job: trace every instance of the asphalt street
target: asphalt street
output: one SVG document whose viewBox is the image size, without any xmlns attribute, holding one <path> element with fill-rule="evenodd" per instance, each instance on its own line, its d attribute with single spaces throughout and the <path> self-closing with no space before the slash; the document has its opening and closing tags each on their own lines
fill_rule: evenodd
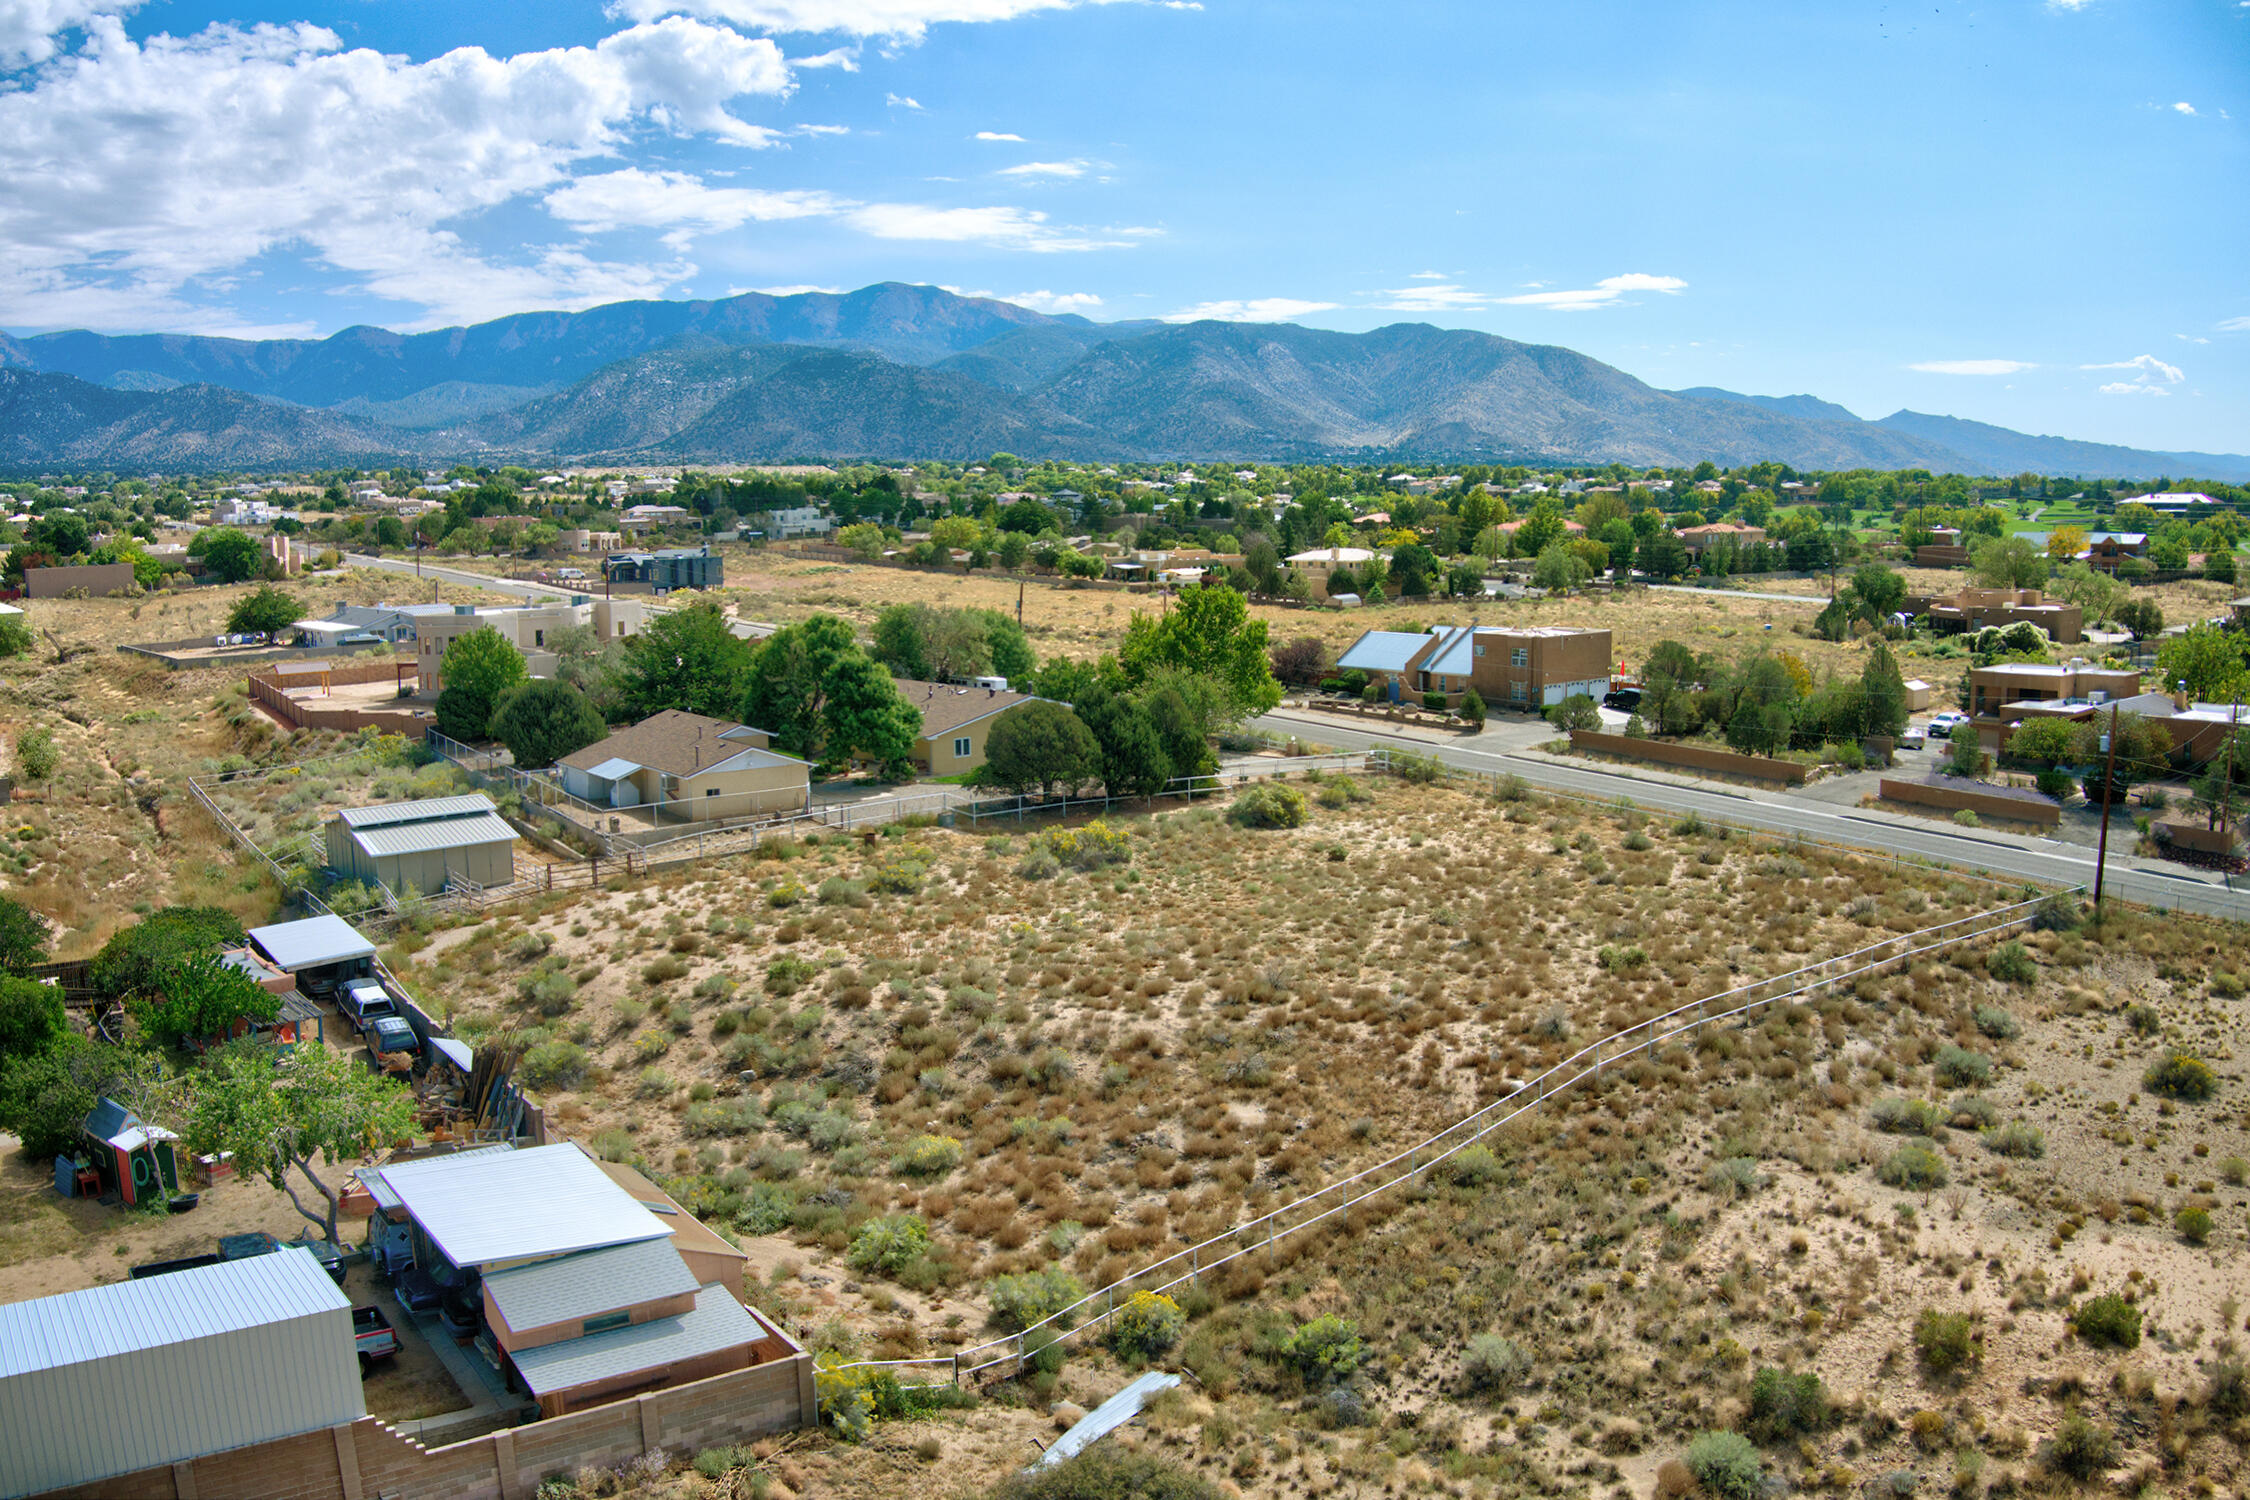
<svg viewBox="0 0 2250 1500">
<path fill-rule="evenodd" d="M 1449 766 L 1486 774 L 1514 774 L 1541 788 L 1603 799 L 1629 798 L 1638 806 L 1674 813 L 1691 811 L 1741 827 L 1847 845 L 1897 857 L 1924 860 L 1992 878 L 2092 888 L 2095 872 L 2094 852 L 2078 845 L 1990 830 L 1958 830 L 1903 815 L 1830 805 L 1783 793 L 1643 778 L 1626 772 L 1559 762 L 1530 748 L 1555 734 L 1538 720 L 1495 719 L 1481 735 L 1445 737 L 1392 733 L 1342 717 L 1282 709 L 1256 721 L 1257 727 L 1342 749 L 1402 748 L 1432 755 Z M 2250 919 L 2250 877 L 2225 878 L 2135 858 L 2126 853 L 2135 835 L 2129 820 L 2113 826 L 2105 893 L 2131 902 L 2240 920 Z"/>
</svg>

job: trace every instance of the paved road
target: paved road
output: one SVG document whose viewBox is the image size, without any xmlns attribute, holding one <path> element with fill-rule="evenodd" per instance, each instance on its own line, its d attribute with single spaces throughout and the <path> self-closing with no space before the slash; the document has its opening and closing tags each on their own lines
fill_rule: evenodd
<svg viewBox="0 0 2250 1500">
<path fill-rule="evenodd" d="M 1640 806 L 1672 812 L 1694 811 L 1741 826 L 1845 844 L 1895 856 L 1924 859 L 1988 876 L 2062 886 L 2093 885 L 2094 852 L 2076 845 L 1988 830 L 1958 831 L 1909 817 L 1828 805 L 1785 794 L 1664 781 L 1558 762 L 1528 748 L 1553 733 L 1537 721 L 1497 720 L 1480 736 L 1437 739 L 1424 735 L 1388 733 L 1322 714 L 1280 710 L 1257 721 L 1258 727 L 1349 750 L 1390 746 L 1430 753 L 1449 765 L 1488 774 L 1512 773 L 1543 788 L 1609 799 L 1628 797 Z M 2183 869 L 2141 861 L 2120 852 L 2134 837 L 2130 822 L 2114 828 L 2105 890 L 2131 902 L 2250 921 L 2250 883 L 2238 877 L 2233 885 Z"/>
<path fill-rule="evenodd" d="M 1766 592 L 1677 584 L 1652 584 L 1646 586 L 1657 591 L 1683 592 L 1729 598 L 1778 602 L 1824 608 L 1830 600 L 1824 595 L 1813 595 Z"/>
<path fill-rule="evenodd" d="M 391 558 L 345 553 L 344 560 L 347 565 L 371 568 L 391 572 L 511 593 L 527 599 L 565 599 L 574 591 L 564 586 L 509 579 L 441 566 L 424 560 L 418 570 L 414 558 Z M 589 579 L 576 592 L 589 595 L 599 590 L 599 579 Z"/>
</svg>

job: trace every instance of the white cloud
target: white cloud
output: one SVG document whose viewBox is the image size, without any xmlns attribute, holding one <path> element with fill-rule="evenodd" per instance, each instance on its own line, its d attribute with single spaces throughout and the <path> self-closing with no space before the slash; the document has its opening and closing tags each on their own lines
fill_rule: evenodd
<svg viewBox="0 0 2250 1500">
<path fill-rule="evenodd" d="M 1418 286 L 1380 291 L 1377 295 L 1391 300 L 1374 303 L 1375 307 L 1385 310 L 1409 312 L 1459 312 L 1487 307 L 1495 300 L 1488 295 L 1467 289 L 1450 282 L 1440 281 Z"/>
<path fill-rule="evenodd" d="M 1496 304 L 1538 306 L 1554 311 L 1585 311 L 1620 305 L 1628 293 L 1644 290 L 1676 295 L 1688 285 L 1680 278 L 1639 273 L 1628 273 L 1604 278 L 1588 289 L 1543 291 L 1492 299 Z"/>
<path fill-rule="evenodd" d="M 0 0 L 0 70 L 45 62 L 60 50 L 55 39 L 64 32 L 83 28 L 97 16 L 120 16 L 137 8 L 144 0 Z"/>
<path fill-rule="evenodd" d="M 2250 332 L 2250 315 L 2223 319 L 2215 325 L 2218 330 L 2232 332 Z M 2250 0 L 2242 0 L 2245 7 L 2250 9 Z"/>
<path fill-rule="evenodd" d="M 713 20 L 780 33 L 840 33 L 866 37 L 879 36 L 911 41 L 921 39 L 930 25 L 949 22 L 976 23 L 1003 21 L 1042 11 L 1072 8 L 1085 3 L 1108 3 L 1112 0 L 613 0 L 609 12 L 641 21 L 680 11 Z"/>
<path fill-rule="evenodd" d="M 793 128 L 791 133 L 800 135 L 818 137 L 847 135 L 851 133 L 851 127 L 841 125 L 805 124 Z"/>
<path fill-rule="evenodd" d="M 856 73 L 859 69 L 858 65 L 859 47 L 847 45 L 814 55 L 789 59 L 791 67 L 802 69 L 823 69 L 833 67 L 843 71 Z"/>
<path fill-rule="evenodd" d="M 1070 313 L 1085 314 L 1103 305 L 1101 297 L 1092 293 L 1055 293 L 1044 290 L 1017 293 L 1005 299 L 1009 302 L 1051 315 Z"/>
<path fill-rule="evenodd" d="M 998 142 L 1021 143 L 1026 139 L 1018 134 L 1006 132 L 978 131 L 971 138 L 981 142 Z"/>
<path fill-rule="evenodd" d="M 808 284 L 793 284 L 791 285 L 760 287 L 747 289 L 769 296 L 784 297 L 813 293 L 832 295 L 843 295 L 846 288 Z"/>
<path fill-rule="evenodd" d="M 1420 272 L 1410 273 L 1409 279 L 1418 280 L 1444 281 L 1448 279 L 1447 274 L 1439 271 L 1424 271 Z"/>
<path fill-rule="evenodd" d="M 946 242 L 979 242 L 997 247 L 1047 253 L 1129 247 L 1131 240 L 1099 238 L 1097 232 L 1058 229 L 1047 224 L 1044 212 L 1012 206 L 946 208 L 928 205 L 876 203 L 857 206 L 843 216 L 846 223 L 878 238 Z"/>
<path fill-rule="evenodd" d="M 2126 370 L 2134 372 L 2132 380 L 2108 383 L 2098 387 L 2099 393 L 2106 395 L 2136 395 L 2167 396 L 2171 393 L 2166 387 L 2184 382 L 2184 371 L 2147 353 L 2124 361 L 2082 364 L 2079 368 L 2083 370 Z"/>
<path fill-rule="evenodd" d="M 894 93 L 886 93 L 886 105 L 893 107 L 899 107 L 918 111 L 924 108 L 916 99 Z"/>
<path fill-rule="evenodd" d="M 340 273 L 352 289 L 421 306 L 433 322 L 658 294 L 688 268 L 598 263 L 574 246 L 525 245 L 490 259 L 445 226 L 463 217 L 563 185 L 579 163 L 615 154 L 637 129 L 710 136 L 744 146 L 768 145 L 777 132 L 742 120 L 727 107 L 743 95 L 786 96 L 791 73 L 775 43 L 679 16 L 625 29 L 594 44 L 496 57 L 470 46 L 419 63 L 362 49 L 345 51 L 335 33 L 314 25 L 215 26 L 193 36 L 131 40 L 116 17 L 93 16 L 82 48 L 59 55 L 21 87 L 0 93 L 0 283 L 0 324 L 37 327 L 79 324 L 179 327 L 202 318 L 194 296 L 268 251 L 296 250 Z"/>
<path fill-rule="evenodd" d="M 577 179 L 547 194 L 542 205 L 557 219 L 585 232 L 604 232 L 626 227 L 665 228 L 667 244 L 682 250 L 697 233 L 731 230 L 749 222 L 835 216 L 845 205 L 827 193 L 708 187 L 689 174 L 626 169 Z"/>
<path fill-rule="evenodd" d="M 1206 320 L 1257 322 L 1287 321 L 1308 314 L 1337 308 L 1337 303 L 1276 297 L 1258 299 L 1209 301 L 1163 315 L 1162 322 L 1181 323 Z"/>
<path fill-rule="evenodd" d="M 2198 112 L 2192 103 L 2185 101 L 2174 102 L 2171 107 L 2175 112 L 2189 116 L 2195 116 Z"/>
<path fill-rule="evenodd" d="M 2061 12 L 2075 13 L 2088 7 L 2092 0 L 2047 0 L 2047 5 L 2050 10 Z"/>
<path fill-rule="evenodd" d="M 1968 359 L 1964 360 L 1942 360 L 1913 363 L 1907 368 L 1924 373 L 1969 376 L 2002 376 L 2036 368 L 2031 362 L 2002 359 Z"/>
<path fill-rule="evenodd" d="M 1091 164 L 1083 158 L 1057 162 L 1030 162 L 998 170 L 998 175 L 1022 178 L 1056 178 L 1073 179 L 1083 176 Z"/>
</svg>

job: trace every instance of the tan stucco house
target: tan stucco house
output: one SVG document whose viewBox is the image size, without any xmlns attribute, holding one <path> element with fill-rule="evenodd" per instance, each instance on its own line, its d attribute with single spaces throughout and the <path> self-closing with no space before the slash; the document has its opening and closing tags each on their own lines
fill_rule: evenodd
<svg viewBox="0 0 2250 1500">
<path fill-rule="evenodd" d="M 809 764 L 768 748 L 770 737 L 765 730 L 671 709 L 616 732 L 559 762 L 564 790 L 586 802 L 605 807 L 647 807 L 659 821 L 711 821 L 794 813 L 809 807 Z"/>
<path fill-rule="evenodd" d="M 966 686 L 902 679 L 894 683 L 902 698 L 922 714 L 922 726 L 912 757 L 922 773 L 939 778 L 968 772 L 983 766 L 989 731 L 1005 713 L 1037 700 L 1034 696 L 992 686 Z"/>
</svg>

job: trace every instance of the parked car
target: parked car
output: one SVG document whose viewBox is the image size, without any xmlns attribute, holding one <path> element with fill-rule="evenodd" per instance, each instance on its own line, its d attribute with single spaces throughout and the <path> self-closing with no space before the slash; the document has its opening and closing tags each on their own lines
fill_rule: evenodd
<svg viewBox="0 0 2250 1500">
<path fill-rule="evenodd" d="M 401 1016 L 394 1014 L 375 1018 L 367 1028 L 368 1047 L 377 1067 L 385 1072 L 403 1072 L 411 1070 L 420 1053 L 420 1042 L 409 1023 Z"/>
<path fill-rule="evenodd" d="M 1603 706 L 1619 711 L 1632 712 L 1638 709 L 1642 696 L 1642 689 L 1635 687 L 1621 687 L 1608 692 L 1603 699 Z"/>
<path fill-rule="evenodd" d="M 331 1242 L 307 1238 L 290 1242 L 277 1248 L 304 1248 L 310 1250 L 326 1274 L 339 1286 L 343 1285 L 346 1275 L 343 1253 L 340 1247 Z"/>
<path fill-rule="evenodd" d="M 1934 738 L 1949 739 L 1954 728 L 1970 722 L 1968 714 L 1957 711 L 1944 711 L 1933 716 L 1928 725 L 1927 732 L 1929 737 Z"/>
<path fill-rule="evenodd" d="M 377 1306 L 354 1307 L 352 1315 L 360 1371 L 364 1379 L 375 1360 L 395 1356 L 399 1351 L 400 1345 L 393 1327 L 385 1314 Z"/>
<path fill-rule="evenodd" d="M 401 1305 L 411 1312 L 420 1313 L 436 1309 L 444 1298 L 444 1289 L 418 1267 L 409 1263 L 399 1269 L 393 1280 L 393 1290 Z"/>
<path fill-rule="evenodd" d="M 589 576 L 584 570 L 573 568 L 563 568 L 556 571 L 555 576 L 556 580 L 582 580 Z"/>
<path fill-rule="evenodd" d="M 1898 748 L 1917 750 L 1926 748 L 1926 731 L 1924 726 L 1910 725 L 1902 729 L 1897 739 Z"/>
</svg>

